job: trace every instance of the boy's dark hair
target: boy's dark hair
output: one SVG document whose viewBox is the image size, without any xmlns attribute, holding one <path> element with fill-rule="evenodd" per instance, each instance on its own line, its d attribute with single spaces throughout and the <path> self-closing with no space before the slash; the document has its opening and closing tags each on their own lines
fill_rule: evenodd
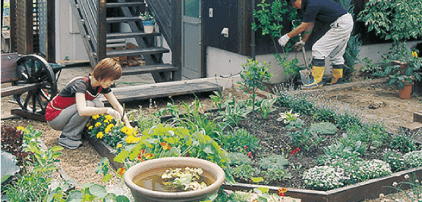
<svg viewBox="0 0 422 202">
<path fill-rule="evenodd" d="M 105 58 L 98 63 L 91 74 L 96 80 L 101 81 L 101 80 L 111 78 L 109 79 L 118 80 L 122 75 L 122 68 L 120 64 L 118 62 L 111 58 Z"/>
</svg>

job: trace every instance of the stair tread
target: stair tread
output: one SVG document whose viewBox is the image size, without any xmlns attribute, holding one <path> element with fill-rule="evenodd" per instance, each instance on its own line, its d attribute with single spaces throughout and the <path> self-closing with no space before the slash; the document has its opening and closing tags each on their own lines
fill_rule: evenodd
<svg viewBox="0 0 422 202">
<path fill-rule="evenodd" d="M 108 38 L 106 39 L 119 38 L 126 38 L 139 36 L 142 37 L 156 36 L 160 36 L 162 34 L 158 32 L 149 33 L 141 32 L 124 32 L 122 33 L 107 33 L 106 37 Z"/>
<path fill-rule="evenodd" d="M 111 50 L 107 51 L 106 56 L 108 57 L 127 56 L 139 55 L 146 54 L 153 54 L 164 53 L 168 53 L 169 51 L 168 49 L 160 47 L 153 47 L 149 48 L 131 49 L 115 50 Z"/>
<path fill-rule="evenodd" d="M 126 102 L 130 101 L 143 100 L 173 96 L 185 95 L 197 93 L 211 92 L 221 90 L 221 86 L 217 84 L 205 81 L 184 82 L 178 81 L 173 82 L 169 82 L 163 83 L 142 85 L 113 88 L 113 93 L 120 102 Z M 103 96 L 99 99 L 104 102 L 108 102 Z"/>
<path fill-rule="evenodd" d="M 179 69 L 169 64 L 157 64 L 155 65 L 151 65 L 135 66 L 131 66 L 122 68 L 122 75 L 128 75 L 143 74 L 147 73 L 156 72 L 175 71 Z"/>
<path fill-rule="evenodd" d="M 115 7 L 131 6 L 138 6 L 145 5 L 145 2 L 126 2 L 124 3 L 106 3 L 106 7 L 110 8 Z"/>
<path fill-rule="evenodd" d="M 133 16 L 131 17 L 107 17 L 106 20 L 107 23 L 113 23 L 125 21 L 142 21 L 142 20 L 140 16 Z"/>
</svg>

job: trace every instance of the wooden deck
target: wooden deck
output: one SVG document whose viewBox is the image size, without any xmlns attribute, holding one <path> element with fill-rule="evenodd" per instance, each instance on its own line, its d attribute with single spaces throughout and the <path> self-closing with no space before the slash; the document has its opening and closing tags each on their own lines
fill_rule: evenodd
<svg viewBox="0 0 422 202">
<path fill-rule="evenodd" d="M 121 103 L 126 102 L 159 98 L 173 96 L 184 95 L 217 91 L 222 90 L 222 87 L 217 84 L 206 81 L 184 82 L 177 81 L 179 82 L 170 82 L 154 84 L 143 85 L 117 88 L 113 88 L 113 92 L 116 97 Z M 106 103 L 107 103 L 106 97 L 101 97 L 101 100 Z"/>
</svg>

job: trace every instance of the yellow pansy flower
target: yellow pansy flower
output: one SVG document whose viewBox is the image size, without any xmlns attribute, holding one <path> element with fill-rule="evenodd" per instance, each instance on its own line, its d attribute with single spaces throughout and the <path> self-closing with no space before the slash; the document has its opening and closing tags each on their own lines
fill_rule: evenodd
<svg viewBox="0 0 422 202">
<path fill-rule="evenodd" d="M 115 147 L 117 148 L 121 148 L 122 146 L 122 144 L 119 144 Z"/>
<path fill-rule="evenodd" d="M 24 129 L 24 127 L 20 126 L 16 128 L 18 129 L 16 130 L 20 130 L 23 131 Z"/>
<path fill-rule="evenodd" d="M 100 131 L 97 135 L 97 138 L 100 139 L 105 135 L 101 132 Z"/>
<path fill-rule="evenodd" d="M 412 51 L 412 57 L 417 58 L 418 57 L 418 53 L 414 51 L 413 53 Z"/>
<path fill-rule="evenodd" d="M 88 130 L 91 130 L 93 127 L 94 126 L 90 126 L 89 125 Z"/>
<path fill-rule="evenodd" d="M 99 118 L 101 116 L 99 115 L 95 115 L 91 117 L 95 120 Z"/>
<path fill-rule="evenodd" d="M 95 127 L 100 127 L 102 124 L 99 122 L 98 121 L 95 125 Z"/>
</svg>

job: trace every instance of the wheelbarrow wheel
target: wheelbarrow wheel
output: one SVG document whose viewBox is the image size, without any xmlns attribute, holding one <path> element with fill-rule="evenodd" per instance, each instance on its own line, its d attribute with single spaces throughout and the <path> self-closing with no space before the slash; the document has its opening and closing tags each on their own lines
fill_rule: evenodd
<svg viewBox="0 0 422 202">
<path fill-rule="evenodd" d="M 41 83 L 40 87 L 33 91 L 27 92 L 20 94 L 14 95 L 14 97 L 21 109 L 28 112 L 45 114 L 45 110 L 48 102 L 55 97 L 58 91 L 57 87 L 57 83 L 54 72 L 48 63 L 45 59 L 39 56 L 35 55 L 27 55 L 20 58 L 17 62 L 17 73 L 21 80 L 14 82 L 13 85 L 23 85 L 28 84 Z"/>
</svg>

